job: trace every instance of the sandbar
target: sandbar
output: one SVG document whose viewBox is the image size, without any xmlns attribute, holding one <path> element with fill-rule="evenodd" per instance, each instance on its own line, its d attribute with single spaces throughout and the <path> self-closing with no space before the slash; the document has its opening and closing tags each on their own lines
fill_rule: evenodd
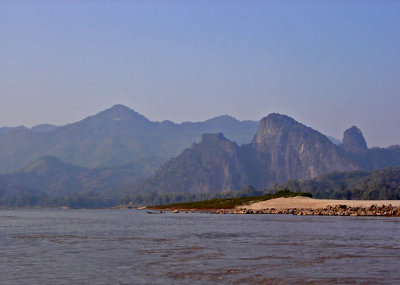
<svg viewBox="0 0 400 285">
<path fill-rule="evenodd" d="M 298 196 L 296 197 L 282 198 L 278 198 L 260 202 L 251 203 L 246 205 L 239 206 L 236 208 L 243 208 L 255 210 L 269 209 L 273 208 L 278 209 L 290 209 L 294 208 L 301 209 L 313 209 L 324 208 L 331 204 L 331 206 L 338 205 L 346 205 L 352 207 L 362 207 L 364 208 L 369 207 L 372 205 L 379 205 L 377 206 L 385 205 L 400 206 L 400 200 L 345 200 L 323 199 L 315 199 L 307 197 Z"/>
</svg>

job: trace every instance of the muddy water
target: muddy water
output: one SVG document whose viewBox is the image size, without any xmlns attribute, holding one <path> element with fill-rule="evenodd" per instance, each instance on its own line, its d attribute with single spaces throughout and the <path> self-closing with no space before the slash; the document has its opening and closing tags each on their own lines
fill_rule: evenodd
<svg viewBox="0 0 400 285">
<path fill-rule="evenodd" d="M 379 218 L 275 215 L 221 215 L 199 214 L 148 214 L 144 211 L 125 210 L 1 210 L 0 215 L 0 284 L 264 284 L 400 284 L 400 218 Z"/>
</svg>

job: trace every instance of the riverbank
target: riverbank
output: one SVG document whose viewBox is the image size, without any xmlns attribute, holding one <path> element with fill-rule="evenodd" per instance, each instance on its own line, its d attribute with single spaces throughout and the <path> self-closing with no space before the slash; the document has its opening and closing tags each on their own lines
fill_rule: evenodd
<svg viewBox="0 0 400 285">
<path fill-rule="evenodd" d="M 270 208 L 254 210 L 252 209 L 242 208 L 230 210 L 223 209 L 214 211 L 210 211 L 211 214 L 286 214 L 297 215 L 314 216 L 318 215 L 333 216 L 385 216 L 389 217 L 400 216 L 400 208 L 392 205 L 372 205 L 368 207 L 353 207 L 345 205 L 337 205 L 333 206 L 329 205 L 324 208 L 310 209 L 298 208 L 280 209 Z"/>
<path fill-rule="evenodd" d="M 229 209 L 224 208 L 204 209 L 192 209 L 183 207 L 181 208 L 177 207 L 166 209 L 178 214 L 180 211 L 189 212 L 207 212 L 213 214 L 280 214 L 303 215 L 317 215 L 340 216 L 400 216 L 400 200 L 341 200 L 319 199 L 313 199 L 308 197 L 298 196 L 297 197 L 277 198 L 259 202 L 252 202 Z"/>
<path fill-rule="evenodd" d="M 279 198 L 266 201 L 258 202 L 229 210 L 223 209 L 209 212 L 215 214 L 280 214 L 303 215 L 317 215 L 340 216 L 400 216 L 400 200 L 340 200 L 318 199 L 314 199 L 306 197 L 293 197 L 289 198 Z"/>
</svg>

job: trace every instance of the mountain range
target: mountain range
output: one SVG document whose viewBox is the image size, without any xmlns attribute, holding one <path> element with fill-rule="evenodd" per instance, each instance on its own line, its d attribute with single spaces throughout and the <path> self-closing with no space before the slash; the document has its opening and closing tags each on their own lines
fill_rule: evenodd
<svg viewBox="0 0 400 285">
<path fill-rule="evenodd" d="M 70 197 L 77 194 L 87 198 L 94 197 L 116 201 L 124 195 L 138 194 L 197 193 L 218 193 L 241 189 L 245 185 L 252 185 L 258 189 L 270 188 L 294 179 L 311 179 L 337 171 L 358 171 L 400 166 L 400 145 L 386 148 L 368 148 L 361 131 L 355 125 L 344 132 L 342 143 L 337 142 L 321 133 L 285 115 L 274 113 L 264 118 L 258 123 L 251 121 L 240 121 L 228 116 L 217 117 L 204 122 L 175 124 L 169 121 L 154 122 L 122 105 L 116 106 L 76 123 L 64 126 L 43 125 L 30 129 L 22 127 L 0 129 L 0 158 L 2 170 L 10 173 L 0 175 L 0 204 L 21 204 L 25 201 L 15 203 L 15 197 L 29 197 L 34 200 L 56 197 Z"/>
</svg>

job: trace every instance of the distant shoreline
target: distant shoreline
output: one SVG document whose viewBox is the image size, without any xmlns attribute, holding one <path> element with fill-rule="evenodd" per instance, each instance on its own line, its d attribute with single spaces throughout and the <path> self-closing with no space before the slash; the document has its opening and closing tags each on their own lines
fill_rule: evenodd
<svg viewBox="0 0 400 285">
<path fill-rule="evenodd" d="M 80 209 L 94 210 L 129 209 L 145 210 L 151 211 L 160 211 L 161 214 L 166 211 L 175 213 L 184 212 L 193 213 L 230 214 L 281 214 L 304 215 L 318 215 L 341 216 L 395 216 L 400 217 L 400 200 L 346 200 L 324 199 L 315 199 L 303 196 L 295 196 L 297 197 L 275 198 L 263 201 L 256 201 L 230 208 L 192 208 L 179 206 L 166 208 L 163 206 L 150 206 L 136 207 L 128 205 L 122 205 L 109 208 L 77 208 Z M 1 210 L 35 209 L 72 210 L 75 208 L 62 207 L 44 208 L 26 208 L 0 207 Z"/>
</svg>

